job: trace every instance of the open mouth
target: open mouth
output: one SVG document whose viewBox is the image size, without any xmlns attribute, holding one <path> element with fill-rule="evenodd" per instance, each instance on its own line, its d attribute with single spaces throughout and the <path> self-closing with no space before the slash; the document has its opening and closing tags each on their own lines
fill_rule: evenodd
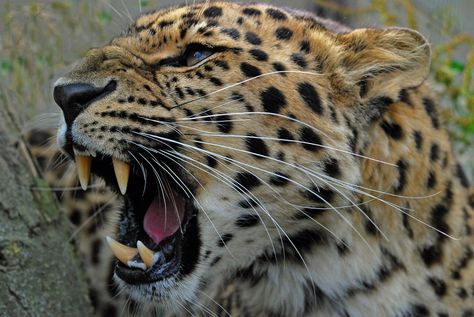
<svg viewBox="0 0 474 317">
<path fill-rule="evenodd" d="M 115 267 L 115 275 L 129 285 L 146 284 L 172 279 L 176 281 L 192 272 L 198 260 L 200 244 L 197 221 L 197 212 L 193 204 L 193 187 L 182 174 L 182 169 L 163 157 L 156 156 L 147 158 L 150 168 L 145 164 L 130 164 L 112 157 L 98 154 L 93 156 L 85 155 L 74 148 L 74 155 L 82 188 L 86 188 L 91 173 L 95 174 L 104 179 L 108 185 L 124 196 L 124 208 L 120 217 L 117 241 L 107 236 L 107 241 L 118 261 Z M 154 162 L 167 168 L 152 167 L 150 162 Z"/>
</svg>

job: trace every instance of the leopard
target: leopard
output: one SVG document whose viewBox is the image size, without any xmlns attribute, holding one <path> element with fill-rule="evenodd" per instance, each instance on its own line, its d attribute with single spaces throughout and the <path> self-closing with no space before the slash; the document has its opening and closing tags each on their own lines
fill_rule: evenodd
<svg viewBox="0 0 474 317">
<path fill-rule="evenodd" d="M 57 134 L 57 145 L 73 164 L 46 172 L 49 184 L 71 189 L 57 196 L 76 229 L 74 234 L 90 283 L 90 297 L 98 316 L 202 316 L 449 317 L 474 317 L 474 190 L 454 154 L 435 93 L 428 80 L 432 51 L 426 38 L 415 30 L 399 27 L 351 28 L 303 11 L 266 4 L 208 1 L 153 11 L 139 16 L 131 26 L 104 46 L 90 49 L 54 86 L 54 98 L 63 115 Z M 59 151 L 43 152 L 41 133 L 34 133 L 33 153 L 43 161 L 61 161 Z"/>
</svg>

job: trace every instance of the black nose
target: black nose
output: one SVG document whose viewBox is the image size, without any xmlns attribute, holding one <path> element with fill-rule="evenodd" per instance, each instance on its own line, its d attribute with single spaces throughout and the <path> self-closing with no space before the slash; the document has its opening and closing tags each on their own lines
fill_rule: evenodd
<svg viewBox="0 0 474 317">
<path fill-rule="evenodd" d="M 89 84 L 84 84 L 80 83 L 70 84 L 54 87 L 54 99 L 55 101 L 63 111 L 66 123 L 69 127 L 78 115 L 93 102 L 101 99 L 116 89 L 116 81 L 111 81 L 104 87 L 96 87 Z"/>
</svg>

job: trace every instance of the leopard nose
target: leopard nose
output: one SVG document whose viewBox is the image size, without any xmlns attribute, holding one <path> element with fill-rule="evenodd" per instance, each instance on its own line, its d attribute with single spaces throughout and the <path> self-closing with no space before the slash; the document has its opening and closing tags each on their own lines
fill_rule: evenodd
<svg viewBox="0 0 474 317">
<path fill-rule="evenodd" d="M 58 106 L 63 110 L 65 121 L 68 126 L 71 126 L 73 122 L 81 112 L 87 108 L 90 104 L 103 98 L 112 92 L 116 89 L 116 81 L 110 81 L 105 87 L 98 87 L 88 84 L 78 83 L 56 86 L 53 93 L 54 99 Z"/>
</svg>

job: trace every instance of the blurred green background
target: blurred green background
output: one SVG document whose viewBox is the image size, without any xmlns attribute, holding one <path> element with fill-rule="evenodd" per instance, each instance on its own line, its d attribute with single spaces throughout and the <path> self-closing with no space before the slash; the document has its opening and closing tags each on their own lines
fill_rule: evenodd
<svg viewBox="0 0 474 317">
<path fill-rule="evenodd" d="M 56 78 L 69 69 L 74 62 L 85 53 L 88 48 L 101 45 L 126 28 L 133 18 L 143 11 L 186 2 L 146 0 L 49 0 L 39 1 L 17 0 L 0 0 L 0 106 L 10 105 L 18 110 L 24 131 L 38 127 L 55 127 L 58 119 L 57 110 L 52 100 L 52 86 Z M 474 171 L 474 21 L 472 17 L 474 10 L 474 1 L 470 0 L 295 0 L 266 1 L 267 2 L 310 10 L 352 26 L 372 26 L 393 25 L 408 26 L 419 30 L 428 37 L 433 46 L 432 80 L 434 87 L 442 97 L 443 115 L 448 124 L 449 131 L 455 143 L 455 149 L 467 169 L 469 176 L 473 181 Z"/>
</svg>

